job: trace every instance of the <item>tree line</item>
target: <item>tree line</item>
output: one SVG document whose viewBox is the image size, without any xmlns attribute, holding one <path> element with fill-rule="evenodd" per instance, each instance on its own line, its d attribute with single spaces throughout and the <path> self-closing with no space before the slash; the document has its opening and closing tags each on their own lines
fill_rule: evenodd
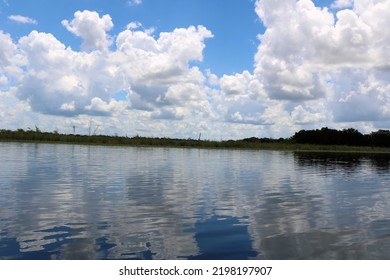
<svg viewBox="0 0 390 280">
<path fill-rule="evenodd" d="M 358 130 L 351 128 L 340 130 L 332 129 L 325 127 L 324 128 L 313 130 L 302 130 L 295 133 L 291 140 L 296 143 L 305 144 L 328 145 L 362 146 L 385 147 L 390 147 L 390 130 L 379 130 L 375 132 L 368 134 L 361 134 Z"/>
<path fill-rule="evenodd" d="M 14 130 L 0 130 L 0 140 L 7 141 L 36 142 L 63 143 L 88 144 L 118 145 L 141 146 L 153 146 L 197 147 L 220 147 L 221 143 L 216 141 L 212 141 L 189 139 L 179 139 L 151 137 L 134 136 L 134 137 L 99 135 L 62 134 L 57 131 L 49 132 L 44 132 L 36 127 L 35 130 L 31 129 L 26 130 L 22 129 Z"/>
<path fill-rule="evenodd" d="M 163 146 L 186 147 L 225 148 L 258 148 L 287 147 L 296 144 L 301 144 L 320 145 L 324 146 L 329 145 L 365 147 L 390 147 L 390 130 L 380 130 L 367 134 L 362 134 L 358 130 L 351 128 L 340 130 L 332 129 L 325 127 L 320 129 L 310 130 L 302 130 L 295 133 L 292 137 L 275 139 L 271 138 L 260 138 L 254 137 L 237 140 L 217 141 L 194 139 L 157 138 L 136 136 L 132 137 L 117 136 L 97 135 L 61 134 L 57 131 L 49 132 L 43 132 L 37 126 L 35 130 L 31 129 L 25 130 L 21 129 L 15 130 L 0 130 L 0 140 L 7 141 L 49 142 L 68 143 L 93 144 L 116 145 L 145 146 Z"/>
</svg>

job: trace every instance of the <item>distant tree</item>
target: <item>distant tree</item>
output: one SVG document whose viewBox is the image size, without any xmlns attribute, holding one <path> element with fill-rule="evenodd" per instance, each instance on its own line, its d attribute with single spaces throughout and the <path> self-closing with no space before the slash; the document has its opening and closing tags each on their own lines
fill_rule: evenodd
<svg viewBox="0 0 390 280">
<path fill-rule="evenodd" d="M 388 130 L 380 130 L 376 132 L 372 132 L 370 136 L 371 136 L 371 141 L 373 146 L 384 147 L 390 147 L 390 131 Z"/>
<path fill-rule="evenodd" d="M 360 146 L 361 144 L 362 137 L 363 135 L 355 129 L 351 128 L 347 128 L 349 129 L 345 129 L 339 132 L 340 144 L 345 145 L 356 146 Z"/>
<path fill-rule="evenodd" d="M 302 130 L 294 134 L 292 140 L 297 143 L 307 144 L 330 145 L 341 145 L 358 146 L 369 145 L 366 137 L 355 129 L 351 128 L 340 131 L 335 129 L 331 129 L 327 127 L 324 127 L 319 130 Z"/>
</svg>

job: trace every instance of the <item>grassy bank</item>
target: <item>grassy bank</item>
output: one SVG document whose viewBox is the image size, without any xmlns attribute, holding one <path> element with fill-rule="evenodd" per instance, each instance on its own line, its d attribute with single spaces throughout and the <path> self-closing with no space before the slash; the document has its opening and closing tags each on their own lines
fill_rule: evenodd
<svg viewBox="0 0 390 280">
<path fill-rule="evenodd" d="M 271 150 L 294 151 L 341 152 L 383 153 L 390 153 L 390 148 L 380 147 L 357 146 L 335 145 L 300 144 L 295 142 L 290 139 L 248 139 L 238 140 L 216 141 L 205 140 L 183 139 L 161 138 L 139 137 L 141 136 L 129 137 L 94 135 L 89 136 L 85 135 L 64 134 L 27 130 L 29 131 L 20 130 L 14 131 L 0 130 L 0 141 L 28 142 L 37 143 L 50 143 L 95 145 L 118 146 L 147 147 L 164 147 L 187 148 L 225 149 Z"/>
</svg>

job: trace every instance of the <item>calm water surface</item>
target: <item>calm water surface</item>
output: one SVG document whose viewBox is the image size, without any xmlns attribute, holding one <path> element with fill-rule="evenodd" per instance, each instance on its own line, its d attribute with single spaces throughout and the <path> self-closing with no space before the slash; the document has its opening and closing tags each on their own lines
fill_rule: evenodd
<svg viewBox="0 0 390 280">
<path fill-rule="evenodd" d="M 67 145 L 0 143 L 0 259 L 297 259 L 390 259 L 390 155 L 335 154 L 252 151 L 108 147 Z"/>
</svg>

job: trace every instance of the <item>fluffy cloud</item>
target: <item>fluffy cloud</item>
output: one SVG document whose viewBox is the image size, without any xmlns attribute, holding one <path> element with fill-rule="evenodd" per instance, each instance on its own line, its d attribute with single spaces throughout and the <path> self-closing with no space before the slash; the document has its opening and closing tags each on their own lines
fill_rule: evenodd
<svg viewBox="0 0 390 280">
<path fill-rule="evenodd" d="M 390 78 L 390 72 L 388 71 L 360 69 L 343 69 L 334 80 L 335 95 L 329 102 L 329 109 L 334 113 L 335 121 L 342 122 L 379 122 L 388 120 L 390 117 L 390 98 L 389 94 L 390 86 L 388 82 Z"/>
<path fill-rule="evenodd" d="M 176 29 L 172 32 L 168 33 L 161 33 L 159 38 L 155 39 L 152 35 L 147 32 L 131 29 L 121 32 L 118 36 L 116 41 L 117 51 L 115 54 L 118 60 L 123 62 L 122 69 L 132 80 L 156 81 L 160 85 L 162 80 L 168 83 L 180 81 L 191 71 L 197 75 L 197 73 L 188 67 L 190 61 L 201 61 L 203 57 L 202 53 L 205 46 L 204 40 L 212 37 L 212 33 L 203 26 L 194 27 L 192 26 L 186 29 L 182 28 Z"/>
<path fill-rule="evenodd" d="M 17 88 L 16 95 L 22 100 L 27 100 L 33 109 L 36 111 L 47 114 L 72 116 L 89 112 L 88 106 L 93 98 L 97 97 L 106 102 L 109 102 L 111 94 L 120 90 L 122 80 L 118 75 L 115 65 L 110 64 L 108 58 L 96 52 L 87 53 L 81 52 L 75 52 L 67 48 L 52 35 L 35 31 L 20 39 L 19 48 L 27 60 L 27 70 L 20 80 Z"/>
<path fill-rule="evenodd" d="M 266 28 L 266 33 L 259 35 L 260 43 L 255 58 L 255 69 L 253 75 L 246 71 L 241 74 L 225 75 L 220 79 L 221 92 L 226 96 L 220 103 L 221 113 L 225 115 L 227 120 L 234 123 L 247 123 L 264 125 L 271 124 L 280 131 L 296 130 L 297 126 L 315 126 L 342 123 L 349 125 L 353 122 L 384 122 L 389 117 L 388 88 L 390 59 L 388 49 L 390 38 L 387 30 L 382 29 L 390 23 L 390 1 L 372 1 L 368 0 L 340 1 L 333 3 L 332 8 L 340 10 L 334 14 L 327 8 L 318 8 L 309 0 L 257 0 L 256 11 Z"/>
<path fill-rule="evenodd" d="M 15 55 L 16 47 L 12 41 L 10 34 L 6 34 L 2 31 L 0 31 L 0 69 L 3 73 L 4 72 L 6 67 L 10 66 L 12 63 L 11 61 Z"/>
<path fill-rule="evenodd" d="M 130 103 L 132 108 L 152 111 L 158 108 L 158 113 L 154 114 L 155 118 L 159 116 L 167 119 L 170 115 L 175 120 L 189 114 L 183 112 L 193 111 L 190 107 L 196 107 L 207 98 L 203 85 L 205 80 L 203 73 L 196 67 L 190 67 L 190 61 L 201 61 L 203 57 L 204 40 L 212 37 L 212 33 L 203 26 L 176 29 L 170 33 L 164 32 L 156 39 L 150 32 L 133 29 L 139 25 L 119 33 L 116 42 L 117 51 L 113 54 L 113 58 L 120 67 L 127 85 Z M 165 107 L 163 114 L 159 108 Z M 185 111 L 183 105 L 188 107 Z"/>
<path fill-rule="evenodd" d="M 372 6 L 368 5 L 362 10 L 357 9 L 351 10 L 341 10 L 334 15 L 326 8 L 321 9 L 315 6 L 311 0 L 271 1 L 265 0 L 257 2 L 256 10 L 267 27 L 266 32 L 260 36 L 261 44 L 255 60 L 260 71 L 266 62 L 262 60 L 264 56 L 269 60 L 275 59 L 298 66 L 304 66 L 311 72 L 322 70 L 328 66 L 371 66 L 376 65 L 382 61 L 380 53 L 383 41 L 388 39 L 387 34 L 384 39 L 380 24 L 388 23 L 387 18 L 390 12 L 385 10 L 390 4 L 379 3 Z M 359 7 L 360 0 L 355 1 L 355 7 Z M 380 14 L 379 21 L 377 18 Z"/>
<path fill-rule="evenodd" d="M 292 1 L 281 7 L 282 3 L 277 1 L 257 1 L 257 11 L 267 25 L 266 32 L 260 37 L 261 43 L 255 58 L 255 75 L 263 84 L 270 99 L 279 99 L 286 102 L 282 112 L 289 112 L 290 118 L 285 118 L 292 128 L 296 125 L 313 128 L 323 125 L 335 127 L 357 127 L 366 132 L 374 128 L 389 128 L 389 84 L 390 74 L 388 46 L 390 42 L 388 30 L 380 27 L 389 24 L 390 1 L 363 1 L 355 0 L 352 9 L 345 9 L 333 14 L 328 10 L 315 7 L 311 1 Z M 347 8 L 347 3 L 341 7 L 342 1 L 338 1 L 339 8 Z"/>
<path fill-rule="evenodd" d="M 359 67 L 363 68 L 380 66 L 388 63 L 388 54 L 383 51 L 390 42 L 388 34 L 379 27 L 389 23 L 390 13 L 390 1 L 378 3 L 375 1 L 354 1 L 356 9 L 352 10 L 341 10 L 334 15 L 326 8 L 321 9 L 314 6 L 313 2 L 309 0 L 273 1 L 265 0 L 257 2 L 256 10 L 267 28 L 266 32 L 260 36 L 261 43 L 256 58 L 256 75 L 264 80 L 264 84 L 268 87 L 270 96 L 274 98 L 291 99 L 301 98 L 306 99 L 323 97 L 325 93 L 323 74 L 342 67 Z M 365 9 L 358 9 L 365 2 Z"/>
<path fill-rule="evenodd" d="M 88 50 L 92 51 L 94 50 L 107 51 L 112 42 L 111 39 L 107 33 L 109 31 L 113 28 L 112 18 L 108 15 L 100 17 L 97 12 L 85 10 L 84 12 L 78 11 L 74 14 L 74 18 L 70 23 L 67 19 L 62 21 L 63 26 L 67 28 L 67 30 L 71 32 L 77 36 L 82 37 L 84 41 L 82 46 L 83 50 Z"/>
<path fill-rule="evenodd" d="M 390 112 L 389 82 L 390 78 L 390 29 L 383 28 L 390 25 L 390 0 L 380 1 L 371 0 L 335 1 L 329 8 L 318 8 L 309 0 L 256 0 L 255 10 L 265 27 L 265 32 L 257 37 L 260 41 L 257 52 L 254 56 L 254 70 L 218 77 L 208 70 L 204 71 L 193 65 L 193 61 L 202 62 L 206 40 L 214 36 L 205 26 L 191 26 L 157 34 L 153 29 L 144 29 L 140 22 L 130 22 L 125 30 L 114 36 L 108 35 L 114 26 L 111 17 L 90 11 L 76 12 L 73 19 L 62 21 L 63 26 L 73 34 L 84 39 L 80 51 L 74 50 L 66 46 L 53 35 L 34 31 L 23 37 L 17 42 L 13 42 L 10 35 L 0 31 L 0 98 L 6 104 L 11 104 L 31 120 L 27 121 L 15 111 L 5 111 L 23 123 L 31 125 L 32 120 L 50 125 L 49 119 L 58 120 L 60 128 L 76 126 L 85 130 L 93 119 L 97 126 L 117 131 L 131 131 L 138 134 L 157 136 L 197 137 L 200 131 L 212 138 L 242 138 L 248 136 L 289 136 L 301 128 L 316 128 L 323 125 L 334 127 L 352 126 L 364 129 L 389 126 Z"/>
<path fill-rule="evenodd" d="M 115 50 L 107 49 L 111 42 L 106 32 L 112 27 L 111 18 L 107 15 L 101 17 L 94 11 L 75 12 L 75 17 L 71 22 L 63 21 L 63 25 L 70 31 L 84 39 L 81 51 L 75 51 L 67 47 L 51 34 L 34 31 L 20 39 L 15 45 L 8 34 L 0 33 L 1 46 L 0 67 L 1 65 L 0 80 L 1 85 L 8 83 L 8 75 L 12 66 L 18 65 L 8 58 L 16 58 L 16 53 L 20 53 L 23 63 L 16 68 L 24 70 L 17 81 L 14 95 L 28 103 L 34 111 L 49 115 L 69 116 L 90 115 L 110 116 L 127 109 L 147 111 L 150 118 L 179 119 L 195 115 L 201 116 L 212 112 L 208 103 L 207 89 L 204 85 L 206 79 L 199 68 L 190 66 L 191 61 L 201 61 L 203 57 L 204 40 L 213 36 L 211 32 L 202 26 L 175 29 L 171 32 L 161 33 L 157 39 L 149 30 L 138 30 L 142 24 L 130 24 L 128 29 L 118 34 L 115 43 Z M 128 94 L 126 99 L 117 101 L 114 97 L 118 93 Z"/>
<path fill-rule="evenodd" d="M 296 106 L 291 113 L 292 122 L 299 125 L 313 125 L 317 126 L 320 124 L 325 122 L 328 116 L 326 114 L 323 102 L 320 102 L 316 101 L 315 104 L 310 104 L 310 102 L 306 102 L 306 104 L 301 104 Z"/>
<path fill-rule="evenodd" d="M 311 1 L 258 1 L 256 7 L 257 12 L 267 28 L 266 32 L 259 37 L 261 41 L 258 52 L 255 59 L 256 66 L 255 73 L 258 78 L 262 80 L 270 97 L 277 99 L 288 99 L 293 100 L 318 98 L 324 96 L 325 92 L 323 80 L 319 70 L 322 66 L 315 62 L 317 54 L 321 50 L 316 48 L 316 45 L 322 47 L 322 42 L 317 42 L 316 34 L 323 32 L 328 33 L 326 28 L 332 28 L 334 22 L 333 15 L 325 9 L 321 10 L 315 7 Z M 323 37 L 327 37 L 330 34 L 324 34 Z"/>
<path fill-rule="evenodd" d="M 0 91 L 4 87 L 9 86 L 9 79 L 13 79 L 21 76 L 22 71 L 20 67 L 24 62 L 24 58 L 20 53 L 17 46 L 12 40 L 10 35 L 5 33 L 0 30 Z"/>
</svg>

